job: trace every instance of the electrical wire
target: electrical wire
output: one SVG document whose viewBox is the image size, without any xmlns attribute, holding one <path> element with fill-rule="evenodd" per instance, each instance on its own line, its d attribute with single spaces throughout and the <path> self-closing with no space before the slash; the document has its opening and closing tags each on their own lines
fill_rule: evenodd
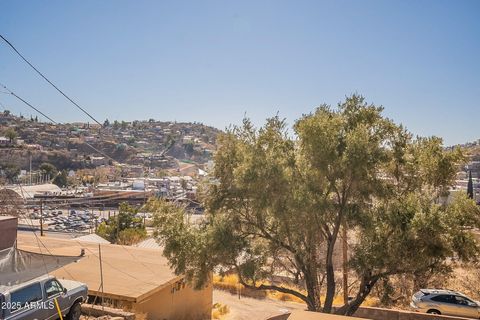
<svg viewBox="0 0 480 320">
<path fill-rule="evenodd" d="M 157 284 L 147 281 L 141 279 L 115 266 L 107 261 L 102 261 L 107 265 L 113 269 L 129 277 L 145 284 L 156 286 Z M 146 265 L 125 248 L 122 244 L 120 247 L 130 255 L 134 260 L 138 262 L 147 270 L 155 276 L 155 272 Z M 40 253 L 42 253 L 42 248 L 41 250 L 40 243 L 50 255 L 53 255 L 47 247 L 39 238 L 35 231 L 32 231 L 37 241 L 37 246 L 39 247 Z M 20 213 L 19 215 L 24 218 L 33 230 L 34 228 L 32 221 L 28 218 L 26 214 Z M 87 247 L 83 247 L 92 255 L 98 259 L 100 259 L 98 255 L 89 248 Z M 75 279 L 71 273 L 64 267 L 61 268 L 74 280 Z M 75 238 L 71 239 L 81 246 L 82 246 L 81 242 Z M 21 193 L 23 194 L 23 187 L 19 184 L 17 184 L 20 188 Z M 76 237 L 70 231 L 69 233 L 72 237 Z M 46 266 L 45 262 L 44 262 L 47 274 L 48 274 L 48 270 Z"/>
<path fill-rule="evenodd" d="M 39 247 L 40 254 L 42 254 L 43 263 L 44 263 L 46 270 L 48 276 L 49 274 L 48 269 L 47 269 L 44 256 L 43 255 L 40 245 L 41 244 L 50 255 L 53 256 L 51 252 L 46 246 L 39 238 L 34 229 L 33 223 L 24 213 L 20 213 L 20 216 L 24 218 L 27 222 L 27 225 L 30 221 L 30 226 L 35 237 L 37 242 L 37 246 Z M 75 281 L 75 277 L 64 267 L 66 266 L 62 266 L 62 269 Z M 23 198 L 23 189 L 22 187 L 19 183 L 18 185 L 20 188 Z"/>
<path fill-rule="evenodd" d="M 103 262 L 113 269 L 117 271 L 130 277 L 131 278 L 149 285 L 155 285 L 157 284 L 140 279 L 133 275 L 118 268 L 107 261 Z M 119 246 L 128 253 L 132 258 L 143 266 L 147 270 L 154 275 L 156 273 L 136 257 L 126 248 L 122 245 Z M 100 259 L 98 255 L 89 248 L 87 247 L 83 247 L 88 251 L 95 257 L 98 259 Z M 82 245 L 78 239 L 77 241 L 75 236 L 72 232 L 67 232 L 72 236 L 72 240 L 82 246 Z M 33 232 L 38 241 L 40 241 L 43 247 L 51 254 L 51 253 L 45 245 L 38 237 L 35 232 Z M 27 218 L 25 214 L 20 214 L 28 223 L 29 219 Z M 69 270 L 64 269 L 65 272 L 71 276 L 75 280 L 72 275 L 67 271 Z M 30 224 L 33 230 L 33 224 L 30 220 Z M 20 187 L 23 193 L 21 186 Z"/>
<path fill-rule="evenodd" d="M 55 124 L 57 124 L 57 122 L 52 119 L 41 111 L 19 96 L 9 89 L 4 85 L 0 83 L 0 86 L 7 90 L 9 94 L 14 96 L 16 98 L 21 101 L 28 106 L 43 116 L 50 121 Z"/>
<path fill-rule="evenodd" d="M 83 108 L 79 105 L 72 99 L 68 96 L 51 81 L 42 73 L 31 63 L 18 51 L 12 43 L 8 41 L 5 37 L 0 34 L 0 38 L 5 41 L 5 42 L 10 48 L 14 50 L 17 55 L 23 60 L 34 70 L 46 81 L 68 100 L 85 114 L 94 121 L 101 126 L 102 126 L 102 124 Z"/>
<path fill-rule="evenodd" d="M 133 279 L 143 283 L 146 284 L 154 286 L 158 286 L 158 284 L 157 284 L 140 279 L 137 277 L 121 269 L 110 263 L 109 262 L 102 259 L 102 263 L 104 263 L 113 269 Z M 87 247 L 85 247 L 86 250 L 90 252 L 93 256 L 100 260 L 99 256 L 94 253 L 96 252 L 94 252 Z M 73 240 L 76 242 L 81 245 L 81 242 L 77 240 Z M 139 260 L 137 259 L 136 259 L 137 261 Z"/>
<path fill-rule="evenodd" d="M 4 88 L 6 90 L 12 95 L 25 104 L 53 123 L 58 125 L 58 122 L 57 122 L 38 109 L 39 108 L 35 107 L 24 99 L 19 96 L 9 89 L 4 85 L 0 82 L 0 86 Z M 95 151 L 114 162 L 118 162 L 117 161 L 105 153 L 88 143 L 87 141 L 82 142 L 91 148 Z"/>
</svg>

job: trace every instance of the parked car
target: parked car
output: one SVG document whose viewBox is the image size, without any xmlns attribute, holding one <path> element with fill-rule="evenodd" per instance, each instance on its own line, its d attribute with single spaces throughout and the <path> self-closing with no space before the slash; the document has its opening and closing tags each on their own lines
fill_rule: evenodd
<svg viewBox="0 0 480 320">
<path fill-rule="evenodd" d="M 432 314 L 456 316 L 461 317 L 466 317 L 478 319 L 480 318 L 480 302 L 474 300 L 461 293 L 452 290 L 430 289 L 422 289 L 412 296 L 411 307 L 417 312 L 423 312 Z"/>
<path fill-rule="evenodd" d="M 65 280 L 59 280 L 52 276 L 43 276 L 17 285 L 0 287 L 0 301 L 1 305 L 0 312 L 0 319 L 11 320 L 29 320 L 33 319 L 44 320 L 60 319 L 55 302 L 55 298 L 58 302 L 58 305 L 61 311 L 63 319 L 70 320 L 79 320 L 81 313 L 81 308 L 80 304 L 87 300 L 88 289 L 86 285 L 77 281 Z"/>
</svg>

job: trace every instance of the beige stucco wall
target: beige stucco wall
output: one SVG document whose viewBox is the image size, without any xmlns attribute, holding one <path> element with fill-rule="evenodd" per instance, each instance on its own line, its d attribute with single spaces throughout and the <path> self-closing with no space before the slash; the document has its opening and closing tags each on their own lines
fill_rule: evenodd
<svg viewBox="0 0 480 320">
<path fill-rule="evenodd" d="M 211 283 L 203 289 L 199 290 L 195 290 L 181 279 L 156 293 L 137 303 L 133 307 L 135 311 L 139 312 L 146 313 L 148 320 L 187 320 L 185 319 L 198 320 L 211 319 L 211 314 L 213 295 L 213 287 Z"/>
</svg>

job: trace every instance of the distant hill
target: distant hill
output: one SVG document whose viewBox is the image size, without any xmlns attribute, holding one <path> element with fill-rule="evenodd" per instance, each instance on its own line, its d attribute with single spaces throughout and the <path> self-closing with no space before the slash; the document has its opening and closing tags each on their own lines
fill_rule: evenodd
<svg viewBox="0 0 480 320">
<path fill-rule="evenodd" d="M 4 149 L 0 157 L 0 164 L 13 161 L 23 169 L 27 169 L 29 165 L 29 159 L 31 154 L 34 167 L 43 162 L 49 162 L 53 164 L 59 169 L 74 169 L 92 165 L 91 159 L 103 157 L 109 161 L 131 164 L 141 164 L 147 160 L 149 166 L 159 163 L 167 166 L 173 163 L 171 159 L 192 161 L 201 164 L 210 160 L 215 149 L 217 136 L 221 131 L 215 128 L 198 123 L 158 121 L 153 119 L 138 121 L 111 121 L 106 120 L 103 126 L 86 123 L 70 123 L 54 124 L 36 121 L 32 118 L 17 117 L 6 111 L 0 114 L 0 136 L 6 135 L 9 128 L 14 130 L 16 135 L 14 144 L 0 146 Z"/>
</svg>

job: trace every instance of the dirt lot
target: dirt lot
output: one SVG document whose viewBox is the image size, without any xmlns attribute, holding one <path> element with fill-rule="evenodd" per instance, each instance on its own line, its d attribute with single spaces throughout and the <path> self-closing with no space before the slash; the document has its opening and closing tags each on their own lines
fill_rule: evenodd
<svg viewBox="0 0 480 320">
<path fill-rule="evenodd" d="M 265 299 L 255 299 L 246 297 L 242 297 L 239 299 L 238 295 L 234 295 L 221 290 L 214 290 L 213 297 L 214 303 L 219 303 L 229 306 L 230 312 L 222 319 L 229 320 L 260 320 L 265 319 L 271 316 L 286 313 L 292 310 L 304 310 L 306 305 L 297 303 L 280 301 L 267 298 Z"/>
</svg>

